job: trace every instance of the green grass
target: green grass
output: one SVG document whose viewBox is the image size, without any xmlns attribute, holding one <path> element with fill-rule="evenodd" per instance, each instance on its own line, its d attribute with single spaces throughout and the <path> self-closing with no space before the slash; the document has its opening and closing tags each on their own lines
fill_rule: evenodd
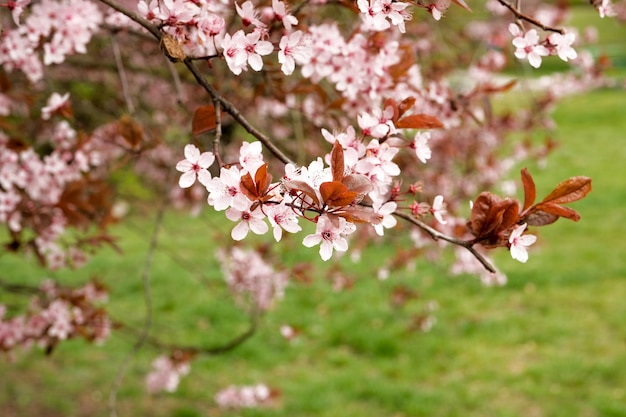
<svg viewBox="0 0 626 417">
<path fill-rule="evenodd" d="M 510 278 L 507 287 L 485 289 L 474 277 L 448 277 L 445 267 L 419 262 L 415 272 L 397 271 L 384 283 L 375 278 L 377 269 L 393 248 L 366 249 L 362 257 L 369 262 L 350 266 L 357 281 L 352 289 L 335 293 L 314 250 L 292 250 L 298 240 L 275 247 L 290 263 L 311 260 L 322 267 L 312 284 L 292 282 L 283 301 L 264 317 L 257 335 L 239 348 L 222 356 L 197 358 L 176 394 L 147 395 L 142 382 L 158 352 L 150 348 L 143 349 L 131 364 L 118 396 L 119 416 L 324 416 L 626 416 L 626 261 L 623 254 L 626 226 L 623 222 L 623 207 L 626 203 L 626 183 L 624 179 L 626 120 L 622 116 L 626 98 L 624 91 L 606 90 L 564 100 L 555 113 L 562 145 L 549 158 L 546 170 L 530 166 L 542 196 L 560 180 L 576 174 L 593 177 L 593 192 L 584 200 L 573 205 L 583 216 L 578 224 L 562 220 L 540 232 L 540 242 L 531 248 L 531 258 L 525 266 L 511 260 L 505 251 L 498 252 L 497 262 Z M 196 219 L 168 213 L 152 270 L 152 294 L 154 306 L 154 334 L 169 341 L 217 346 L 247 327 L 247 317 L 230 300 L 211 250 L 230 226 L 218 215 L 206 213 Z M 15 362 L 0 361 L 0 416 L 105 416 L 107 400 L 116 372 L 136 338 L 118 331 L 102 346 L 89 346 L 80 341 L 65 342 L 48 358 L 36 349 L 17 356 Z M 121 257 L 108 249 L 97 255 L 84 270 L 54 273 L 54 277 L 71 285 L 95 274 L 111 288 L 110 311 L 114 316 L 138 326 L 143 322 L 144 308 L 141 275 L 153 220 L 133 215 L 130 227 L 115 228 L 125 255 Z M 216 391 L 230 384 L 249 384 L 263 382 L 282 391 L 280 399 L 270 408 L 235 411 L 218 410 L 212 399 Z M 0 256 L 2 275 L 15 281 L 36 282 L 44 273 L 32 265 Z M 422 313 L 430 300 L 437 301 L 436 324 L 428 333 L 408 331 L 413 315 Z M 389 303 L 390 292 L 398 284 L 408 285 L 421 295 L 398 309 Z M 292 343 L 283 340 L 278 328 L 286 322 L 302 331 Z"/>
</svg>

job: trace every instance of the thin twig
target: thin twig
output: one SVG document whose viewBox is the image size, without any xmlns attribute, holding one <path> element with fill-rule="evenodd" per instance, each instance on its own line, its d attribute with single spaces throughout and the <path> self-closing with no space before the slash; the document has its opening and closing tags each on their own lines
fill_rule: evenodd
<svg viewBox="0 0 626 417">
<path fill-rule="evenodd" d="M 273 143 L 271 139 L 264 134 L 251 124 L 230 101 L 223 97 L 206 79 L 191 59 L 186 58 L 183 62 L 194 76 L 198 82 L 211 96 L 213 100 L 218 100 L 226 112 L 230 114 L 234 119 L 252 135 L 257 139 L 276 157 L 285 164 L 294 162 L 288 157 Z"/>
<path fill-rule="evenodd" d="M 517 8 L 505 0 L 498 0 L 498 2 L 509 9 L 516 17 L 516 18 L 521 20 L 526 21 L 540 28 L 545 31 L 549 31 L 554 32 L 561 34 L 565 34 L 565 30 L 561 28 L 556 28 L 547 26 L 535 19 L 523 13 Z"/>
<path fill-rule="evenodd" d="M 120 49 L 117 40 L 115 33 L 111 33 L 111 42 L 116 65 L 122 88 L 122 91 L 126 104 L 129 115 L 134 113 L 134 105 L 130 94 L 128 82 L 125 71 Z"/>
<path fill-rule="evenodd" d="M 399 212 L 395 212 L 394 215 L 413 224 L 428 233 L 435 240 L 443 240 L 465 248 L 490 272 L 495 273 L 496 271 L 489 261 L 473 247 L 473 242 L 459 239 L 447 235 L 440 232 L 419 220 L 405 213 Z"/>
<path fill-rule="evenodd" d="M 185 99 L 182 87 L 182 83 L 179 75 L 173 63 L 168 60 L 167 65 L 173 80 L 177 98 L 177 103 L 183 107 Z"/>
<path fill-rule="evenodd" d="M 116 2 L 112 0 L 99 0 L 103 3 L 109 6 L 119 12 L 125 15 L 137 23 L 142 26 L 152 34 L 156 39 L 160 41 L 162 37 L 161 31 L 154 25 L 142 17 L 131 11 L 122 6 Z"/>
<path fill-rule="evenodd" d="M 220 150 L 220 144 L 222 133 L 221 107 L 221 103 L 218 99 L 214 97 L 213 99 L 216 122 L 215 136 L 213 143 L 213 151 L 218 163 L 219 168 L 221 169 L 223 165 Z"/>
<path fill-rule="evenodd" d="M 144 323 L 140 333 L 136 341 L 131 350 L 124 359 L 118 370 L 118 372 L 109 396 L 109 413 L 110 417 L 116 417 L 116 406 L 117 394 L 130 363 L 138 352 L 149 339 L 149 333 L 152 326 L 152 300 L 150 282 L 150 278 L 153 256 L 156 249 L 159 235 L 163 221 L 164 212 L 167 206 L 168 199 L 167 195 L 163 200 L 156 217 L 152 236 L 145 260 L 144 268 L 142 274 L 142 282 L 144 291 L 145 315 Z"/>
</svg>

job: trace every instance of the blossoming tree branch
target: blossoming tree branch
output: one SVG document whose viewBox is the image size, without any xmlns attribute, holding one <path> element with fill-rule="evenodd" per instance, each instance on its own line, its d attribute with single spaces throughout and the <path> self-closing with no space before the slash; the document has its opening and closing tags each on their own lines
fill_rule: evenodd
<svg viewBox="0 0 626 417">
<path fill-rule="evenodd" d="M 0 223 L 5 227 L 5 251 L 36 258 L 44 268 L 82 267 L 91 251 L 103 245 L 116 246 L 106 227 L 125 218 L 116 198 L 115 172 L 133 170 L 146 186 L 165 196 L 176 207 L 197 211 L 207 204 L 232 222 L 231 239 L 241 242 L 250 234 L 269 235 L 279 244 L 286 234 L 297 234 L 302 247 L 316 247 L 324 261 L 351 250 L 357 259 L 363 243 L 386 238 L 395 230 L 410 237 L 416 248 L 438 249 L 431 239 L 453 243 L 457 260 L 450 270 L 479 274 L 487 284 L 505 280 L 486 254 L 489 249 L 506 248 L 514 259 L 525 263 L 536 237 L 531 230 L 564 219 L 579 221 L 579 213 L 566 205 L 584 198 L 591 190 L 591 179 L 580 175 L 565 179 L 538 202 L 534 180 L 526 168 L 517 184 L 505 179 L 511 168 L 525 159 L 543 160 L 553 147 L 550 109 L 560 97 L 610 83 L 603 73 L 610 63 L 604 56 L 594 57 L 583 47 L 595 39 L 593 28 L 567 28 L 568 8 L 531 0 L 491 0 L 477 6 L 461 0 L 412 1 L 358 0 L 284 2 L 280 0 L 215 1 L 211 0 L 5 0 L 0 9 Z M 100 306 L 105 297 L 105 287 L 93 282 L 79 289 L 65 289 L 47 281 L 37 290 L 36 309 L 7 318 L 4 306 L 0 309 L 0 349 L 7 352 L 36 341 L 51 350 L 59 341 L 78 336 L 101 342 L 115 323 Z M 249 305 L 252 316 L 268 309 L 284 289 L 288 275 L 274 271 L 259 255 L 237 248 L 219 253 L 229 287 L 235 296 Z M 502 94 L 517 94 L 518 81 L 505 72 L 517 64 L 539 68 L 547 60 L 565 61 L 569 69 L 553 74 L 542 90 L 533 91 L 528 107 L 509 110 L 493 104 Z M 156 360 L 154 373 L 148 378 L 151 389 L 174 390 L 193 355 L 223 350 L 173 346 L 146 336 L 145 342 L 174 353 Z M 591 3 L 601 18 L 626 19 L 626 1 L 599 0 Z M 545 142 L 519 141 L 502 151 L 514 133 L 530 136 L 532 132 L 545 133 Z M 232 349 L 254 332 L 255 320 L 250 330 L 222 347 Z M 3 290 L 10 291 L 21 288 L 0 275 Z M 179 172 L 178 187 L 171 181 L 173 169 Z M 236 389 L 219 398 L 238 398 Z M 270 398 L 270 391 L 260 389 L 260 398 Z M 512 198 L 520 184 L 522 199 Z M 312 224 L 311 233 L 302 232 L 305 224 Z"/>
</svg>

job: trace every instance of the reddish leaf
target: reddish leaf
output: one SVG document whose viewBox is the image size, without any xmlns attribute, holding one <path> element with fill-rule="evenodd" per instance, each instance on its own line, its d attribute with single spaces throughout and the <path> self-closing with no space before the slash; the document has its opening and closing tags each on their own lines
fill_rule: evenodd
<svg viewBox="0 0 626 417">
<path fill-rule="evenodd" d="M 486 240 L 494 245 L 499 239 L 498 233 L 508 228 L 519 221 L 519 204 L 516 200 L 508 199 L 503 199 L 498 196 L 488 192 L 483 192 L 478 196 L 473 205 L 470 222 L 468 222 L 468 226 L 471 232 L 477 239 Z"/>
<path fill-rule="evenodd" d="M 551 224 L 555 222 L 559 219 L 559 216 L 542 211 L 532 211 L 523 221 L 530 226 L 543 226 Z"/>
<path fill-rule="evenodd" d="M 316 193 L 314 189 L 310 185 L 303 181 L 299 180 L 292 180 L 286 181 L 283 184 L 284 187 L 291 191 L 297 192 L 301 192 L 312 199 L 316 207 L 320 207 L 320 203 Z"/>
<path fill-rule="evenodd" d="M 523 186 L 524 188 L 524 200 L 523 211 L 527 210 L 527 209 L 533 205 L 536 198 L 536 189 L 535 184 L 531 175 L 527 168 L 524 168 L 521 172 Z"/>
<path fill-rule="evenodd" d="M 216 128 L 217 124 L 215 112 L 215 109 L 213 105 L 205 105 L 197 108 L 194 112 L 192 122 L 192 131 L 193 135 L 198 135 L 212 130 Z"/>
<path fill-rule="evenodd" d="M 583 176 L 579 176 L 575 177 L 572 177 L 558 184 L 556 188 L 547 196 L 542 201 L 542 203 L 546 203 L 563 204 L 573 202 L 584 198 L 591 190 L 591 179 Z"/>
<path fill-rule="evenodd" d="M 415 63 L 415 59 L 414 52 L 412 46 L 407 44 L 400 46 L 401 53 L 401 57 L 399 62 L 389 67 L 388 71 L 392 78 L 392 79 L 396 80 L 406 75 L 409 70 Z"/>
<path fill-rule="evenodd" d="M 536 206 L 536 210 L 540 211 L 557 216 L 566 218 L 577 222 L 580 220 L 580 216 L 578 212 L 568 207 L 566 207 L 553 203 L 541 203 Z"/>
<path fill-rule="evenodd" d="M 240 189 L 249 200 L 254 201 L 263 200 L 266 195 L 268 189 L 272 178 L 267 172 L 267 165 L 265 163 L 257 169 L 254 181 L 249 173 L 247 173 L 241 178 L 240 185 Z"/>
<path fill-rule="evenodd" d="M 123 115 L 119 120 L 117 124 L 118 132 L 132 148 L 137 148 L 143 139 L 143 130 L 140 124 L 134 120 L 131 116 L 127 115 Z"/>
<path fill-rule="evenodd" d="M 339 142 L 335 141 L 331 154 L 331 165 L 333 181 L 342 181 L 344 174 L 344 155 L 343 148 Z"/>
<path fill-rule="evenodd" d="M 487 84 L 482 87 L 479 91 L 482 91 L 483 93 L 490 94 L 506 92 L 510 90 L 517 84 L 517 80 L 514 79 L 502 85 L 498 86 L 493 85 L 491 84 Z"/>
<path fill-rule="evenodd" d="M 345 185 L 349 191 L 353 191 L 357 193 L 357 198 L 356 196 L 355 202 L 360 202 L 369 192 L 373 190 L 373 186 L 371 180 L 365 176 L 360 174 L 349 174 L 343 178 L 341 182 Z"/>
<path fill-rule="evenodd" d="M 356 205 L 358 206 L 350 206 L 343 209 L 339 211 L 334 211 L 335 214 L 344 218 L 348 221 L 352 223 L 368 223 L 374 225 L 380 224 L 383 220 L 383 216 L 375 212 L 370 208 Z"/>
<path fill-rule="evenodd" d="M 272 179 L 272 175 L 267 173 L 267 164 L 263 164 L 262 166 L 258 168 L 255 175 L 255 179 L 256 187 L 258 195 L 263 196 L 266 194 Z"/>
<path fill-rule="evenodd" d="M 406 112 L 412 108 L 416 100 L 415 97 L 411 96 L 406 98 L 398 105 L 398 110 L 399 114 L 398 117 L 402 117 Z"/>
<path fill-rule="evenodd" d="M 240 184 L 240 188 L 242 192 L 249 200 L 253 201 L 257 200 L 257 194 L 256 187 L 252 178 L 250 174 L 247 173 L 241 177 Z"/>
<path fill-rule="evenodd" d="M 396 123 L 396 127 L 400 128 L 423 129 L 429 129 L 440 128 L 444 127 L 443 123 L 438 119 L 436 117 L 424 114 L 417 114 L 405 117 L 401 119 Z"/>
<path fill-rule="evenodd" d="M 320 185 L 320 193 L 325 204 L 329 206 L 340 207 L 346 206 L 350 204 L 355 200 L 357 193 L 353 191 L 349 191 L 343 183 L 336 181 L 325 182 Z"/>
</svg>

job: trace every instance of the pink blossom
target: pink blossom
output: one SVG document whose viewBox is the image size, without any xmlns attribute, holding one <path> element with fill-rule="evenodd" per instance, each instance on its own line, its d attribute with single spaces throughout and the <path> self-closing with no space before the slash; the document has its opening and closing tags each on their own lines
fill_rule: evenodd
<svg viewBox="0 0 626 417">
<path fill-rule="evenodd" d="M 549 50 L 544 46 L 539 44 L 539 35 L 535 29 L 528 30 L 524 35 L 518 25 L 513 23 L 509 25 L 509 30 L 514 37 L 512 43 L 517 49 L 515 52 L 515 56 L 519 59 L 523 59 L 527 58 L 532 67 L 538 68 L 541 64 L 542 60 L 541 56 L 549 56 Z"/>
<path fill-rule="evenodd" d="M 271 390 L 264 384 L 258 384 L 253 386 L 236 386 L 232 385 L 219 391 L 215 396 L 215 400 L 219 407 L 224 408 L 238 409 L 239 408 L 253 408 L 263 405 L 271 399 Z"/>
<path fill-rule="evenodd" d="M 428 146 L 428 142 L 430 138 L 430 132 L 422 132 L 418 131 L 415 135 L 413 140 L 410 145 L 415 151 L 416 155 L 421 162 L 424 163 L 431 158 L 432 155 L 430 147 Z"/>
<path fill-rule="evenodd" d="M 273 45 L 267 41 L 260 40 L 261 32 L 255 31 L 246 35 L 243 30 L 239 30 L 231 37 L 226 33 L 222 42 L 223 54 L 230 69 L 235 75 L 239 75 L 249 65 L 254 71 L 260 71 L 264 65 L 261 56 L 270 54 L 273 50 Z"/>
<path fill-rule="evenodd" d="M 278 204 L 265 207 L 264 210 L 273 229 L 273 236 L 277 242 L 281 240 L 282 236 L 282 231 L 283 229 L 290 233 L 296 233 L 302 230 L 298 223 L 298 219 L 293 210 L 293 209 L 283 204 Z"/>
<path fill-rule="evenodd" d="M 241 175 L 239 169 L 234 166 L 228 169 L 221 167 L 220 176 L 212 178 L 205 186 L 209 192 L 208 200 L 208 204 L 212 206 L 218 211 L 225 210 L 231 206 L 240 211 L 246 210 L 250 203 L 246 196 L 241 192 L 240 187 Z"/>
<path fill-rule="evenodd" d="M 189 373 L 190 367 L 187 361 L 175 362 L 169 357 L 164 356 L 160 356 L 152 362 L 152 371 L 146 376 L 146 387 L 149 392 L 154 393 L 161 391 L 171 392 L 175 392 L 180 382 L 181 377 Z"/>
<path fill-rule="evenodd" d="M 296 62 L 302 64 L 308 61 L 311 52 L 306 39 L 301 31 L 296 31 L 288 35 L 282 37 L 279 44 L 278 61 L 281 65 L 281 71 L 286 75 L 291 75 L 294 71 Z"/>
<path fill-rule="evenodd" d="M 321 215 L 318 219 L 315 233 L 306 236 L 302 242 L 304 246 L 311 247 L 320 244 L 320 248 L 319 252 L 322 260 L 326 261 L 330 259 L 334 249 L 341 252 L 345 252 L 348 248 L 348 243 L 344 236 L 346 236 L 354 232 L 356 229 L 355 225 L 347 221 L 341 217 L 335 218 L 331 220 L 327 215 Z"/>
<path fill-rule="evenodd" d="M 256 27 L 263 27 L 266 25 L 258 19 L 258 12 L 251 1 L 245 1 L 240 7 L 236 2 L 235 5 L 237 13 L 241 18 L 243 26 L 246 27 L 252 25 Z"/>
<path fill-rule="evenodd" d="M 239 152 L 240 153 L 239 160 L 242 170 L 249 172 L 252 176 L 256 172 L 258 168 L 262 166 L 264 163 L 262 152 L 262 145 L 260 141 L 250 142 L 243 142 Z"/>
<path fill-rule="evenodd" d="M 250 213 L 249 208 L 241 210 L 231 207 L 226 212 L 226 217 L 232 221 L 241 221 L 231 230 L 231 237 L 237 241 L 243 240 L 247 235 L 249 231 L 251 231 L 259 235 L 264 234 L 268 231 L 268 227 L 264 220 L 265 216 L 259 208 Z"/>
<path fill-rule="evenodd" d="M 549 35 L 548 40 L 551 45 L 554 46 L 559 57 L 561 59 L 566 62 L 570 59 L 577 59 L 577 52 L 573 49 L 571 45 L 575 42 L 576 38 L 574 33 L 570 32 L 562 35 L 558 33 L 553 33 Z"/>
<path fill-rule="evenodd" d="M 281 21 L 287 31 L 291 31 L 293 25 L 297 25 L 298 21 L 296 17 L 288 13 L 286 6 L 284 2 L 279 0 L 272 0 L 272 11 L 273 9 L 275 19 Z"/>
<path fill-rule="evenodd" d="M 372 207 L 374 212 L 384 217 L 381 222 L 377 224 L 373 225 L 377 235 L 382 236 L 384 235 L 384 228 L 392 228 L 396 226 L 397 222 L 396 218 L 393 215 L 397 208 L 397 202 L 389 201 L 382 204 L 379 202 L 375 202 Z"/>
<path fill-rule="evenodd" d="M 509 241 L 510 251 L 512 258 L 524 263 L 528 260 L 528 253 L 526 248 L 530 246 L 536 242 L 537 238 L 535 235 L 522 235 L 528 225 L 525 222 L 524 224 L 516 226 L 509 237 Z"/>
<path fill-rule="evenodd" d="M 433 203 L 431 207 L 430 211 L 438 222 L 441 224 L 445 224 L 448 222 L 442 217 L 447 214 L 446 205 L 444 202 L 444 199 L 442 195 L 437 195 L 434 199 Z"/>
<path fill-rule="evenodd" d="M 41 116 L 43 120 L 49 120 L 52 113 L 59 109 L 68 103 L 70 94 L 69 92 L 61 96 L 58 92 L 54 92 L 48 99 L 46 106 L 41 109 Z"/>
<path fill-rule="evenodd" d="M 206 152 L 200 153 L 200 150 L 194 144 L 187 144 L 184 149 L 185 159 L 178 162 L 175 169 L 183 173 L 179 180 L 179 186 L 182 188 L 188 188 L 192 186 L 197 178 L 201 184 L 206 186 L 211 179 L 211 175 L 208 169 L 213 163 L 215 159 L 213 152 Z"/>
</svg>

